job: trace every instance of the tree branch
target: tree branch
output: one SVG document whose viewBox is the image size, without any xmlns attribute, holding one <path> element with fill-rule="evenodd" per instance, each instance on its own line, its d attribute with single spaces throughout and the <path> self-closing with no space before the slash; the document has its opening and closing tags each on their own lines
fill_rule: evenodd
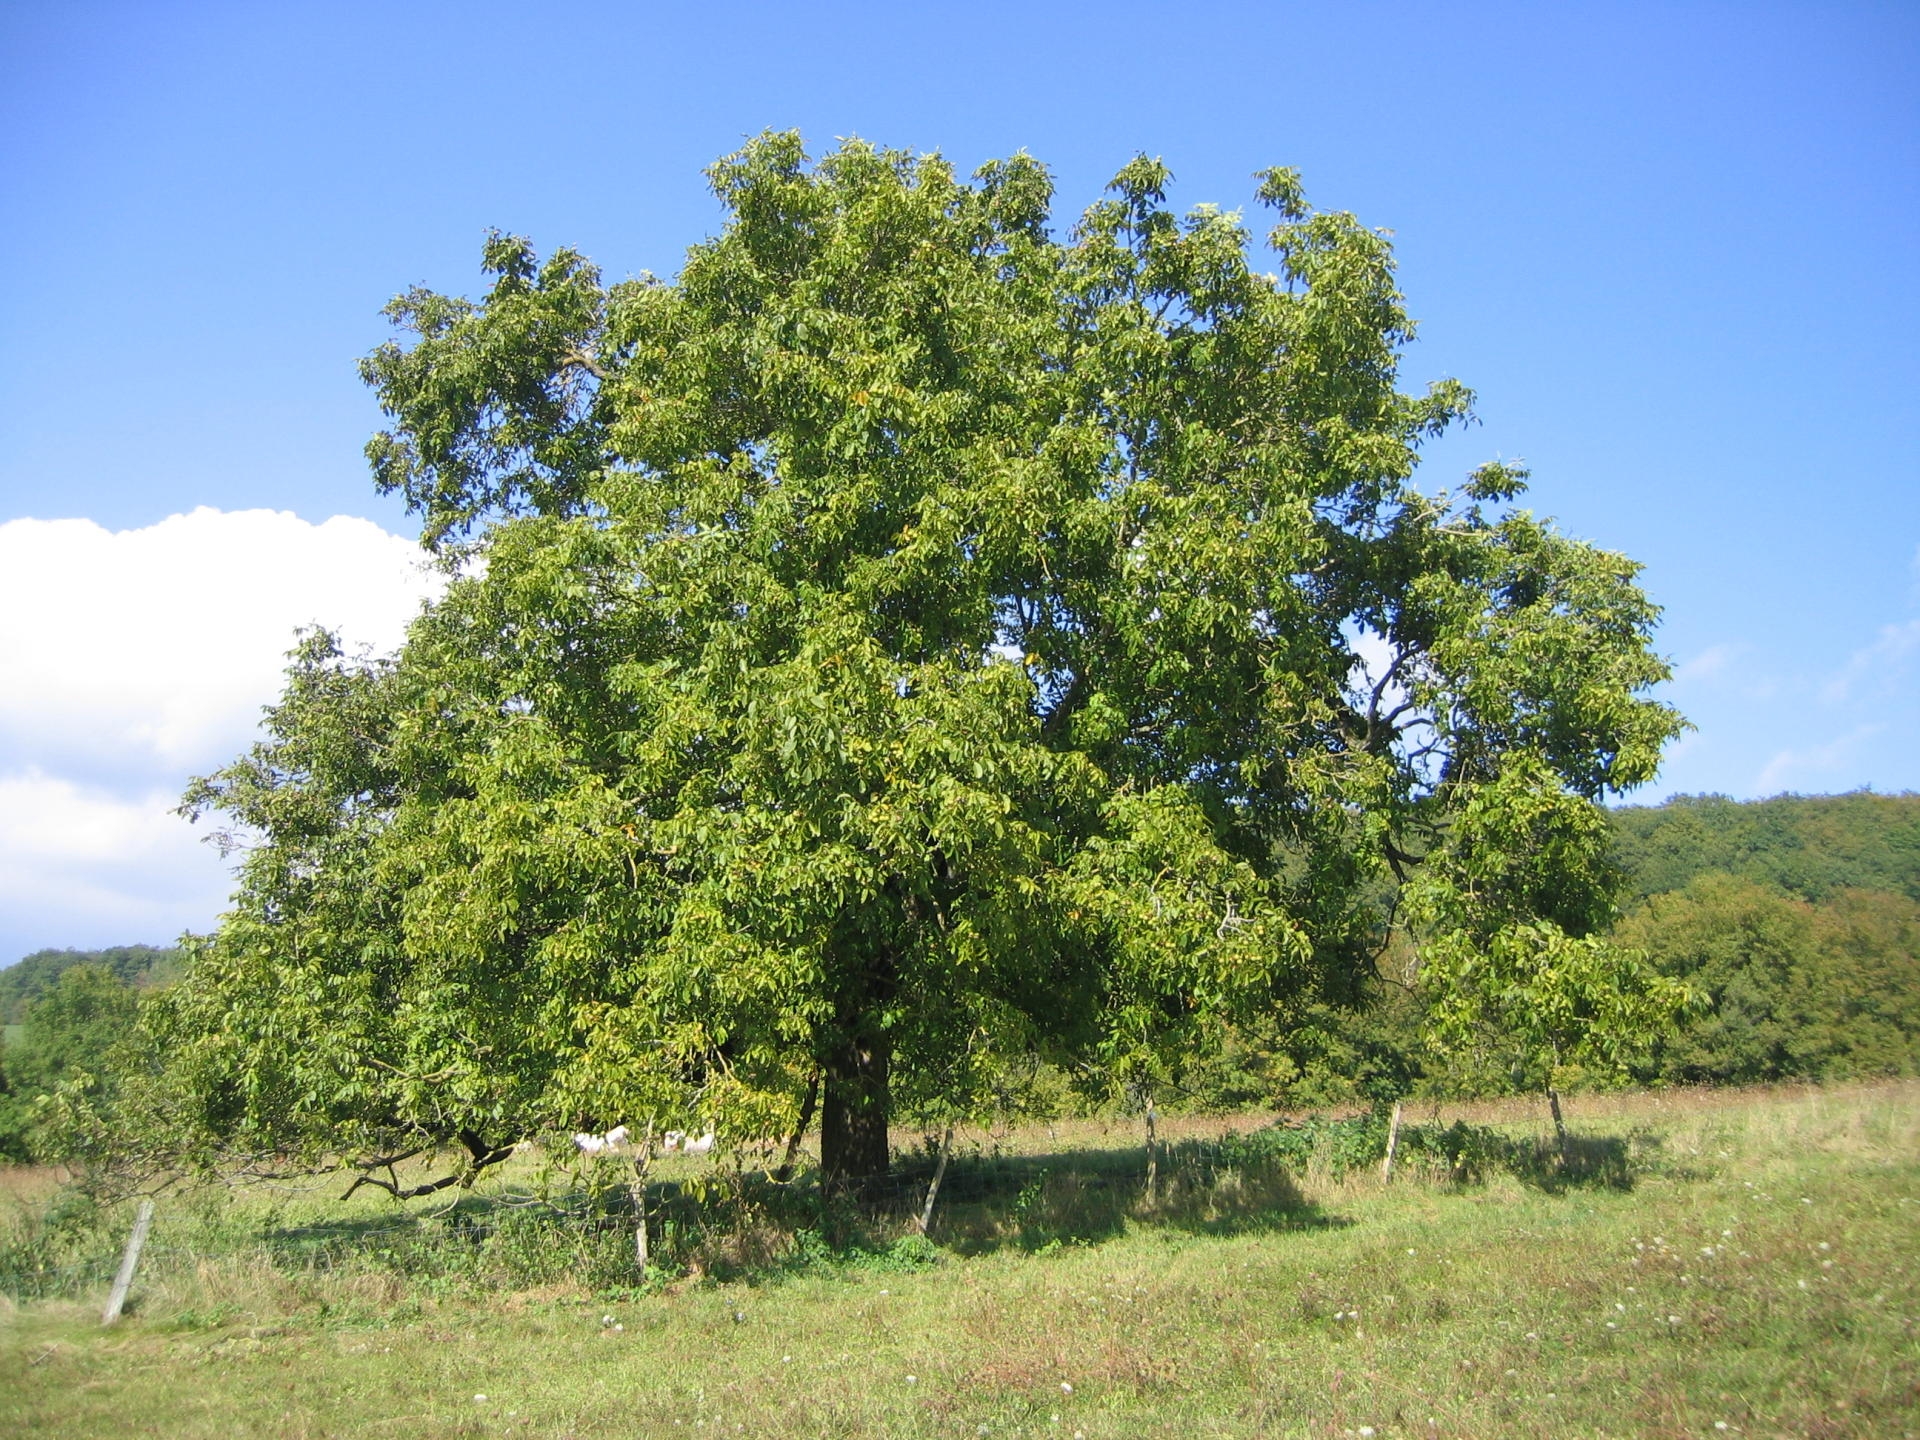
<svg viewBox="0 0 1920 1440">
<path fill-rule="evenodd" d="M 482 1170 L 510 1158 L 514 1151 L 511 1145 L 498 1147 L 490 1146 L 473 1131 L 462 1129 L 457 1136 L 468 1151 L 469 1162 L 449 1174 L 416 1186 L 401 1188 L 394 1167 L 400 1162 L 423 1153 L 425 1146 L 389 1157 L 380 1157 L 358 1166 L 362 1171 L 341 1199 L 350 1198 L 363 1184 L 385 1191 L 396 1200 L 405 1200 L 435 1193 L 456 1185 L 468 1189 Z M 372 1175 L 371 1170 L 385 1167 L 390 1178 L 384 1180 Z"/>
</svg>

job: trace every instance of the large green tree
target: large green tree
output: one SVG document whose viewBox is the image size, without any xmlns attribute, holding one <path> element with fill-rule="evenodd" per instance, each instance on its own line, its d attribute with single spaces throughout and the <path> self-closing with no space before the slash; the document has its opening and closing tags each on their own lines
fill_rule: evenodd
<svg viewBox="0 0 1920 1440">
<path fill-rule="evenodd" d="M 943 159 L 847 143 L 813 163 L 794 135 L 767 134 L 709 172 L 728 220 L 669 283 L 645 276 L 608 286 L 581 256 L 495 236 L 479 301 L 411 291 L 389 308 L 402 334 L 363 365 L 392 423 L 368 448 L 380 488 L 403 494 L 453 579 L 395 657 L 356 659 L 325 634 L 308 637 L 261 746 L 193 791 L 193 809 L 225 812 L 248 847 L 235 907 L 157 1016 L 196 1124 L 223 1147 L 306 1151 L 362 1163 L 460 1138 L 470 1174 L 518 1136 L 580 1126 L 712 1120 L 734 1138 L 778 1136 L 820 1085 L 826 1174 L 857 1182 L 886 1170 L 888 1117 L 903 1105 L 964 1103 L 1010 1057 L 1045 1054 L 1116 1082 L 1152 1084 L 1226 1019 L 1347 995 L 1381 943 L 1381 882 L 1447 844 L 1453 816 L 1490 786 L 1589 800 L 1648 779 L 1677 718 L 1645 694 L 1664 674 L 1633 565 L 1511 507 L 1522 473 L 1488 465 L 1451 497 L 1412 486 L 1420 443 L 1468 416 L 1469 393 L 1451 381 L 1412 397 L 1395 388 L 1399 352 L 1412 335 L 1382 234 L 1307 206 L 1290 171 L 1259 176 L 1258 199 L 1275 213 L 1269 274 L 1235 213 L 1169 210 L 1162 165 L 1136 159 L 1064 236 L 1049 230 L 1050 176 L 1024 154 L 960 179 Z"/>
</svg>

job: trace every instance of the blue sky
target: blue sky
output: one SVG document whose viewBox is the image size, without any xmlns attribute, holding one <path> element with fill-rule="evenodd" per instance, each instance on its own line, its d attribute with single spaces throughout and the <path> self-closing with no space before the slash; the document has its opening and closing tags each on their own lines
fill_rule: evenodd
<svg viewBox="0 0 1920 1440">
<path fill-rule="evenodd" d="M 1393 231 L 1419 336 L 1402 373 L 1409 389 L 1454 374 L 1478 390 L 1483 424 L 1433 450 L 1425 475 L 1437 487 L 1494 454 L 1532 464 L 1535 508 L 1646 563 L 1645 584 L 1668 613 L 1659 643 L 1680 667 L 1671 695 L 1698 724 L 1646 795 L 1920 788 L 1920 486 L 1910 325 L 1920 225 L 1920 8 L 1895 4 L 1294 5 L 893 5 L 66 4 L 0 10 L 0 205 L 13 259 L 0 273 L 0 568 L 0 871 L 0 961 L 40 944 L 162 941 L 217 914 L 224 875 L 162 802 L 244 741 L 292 624 L 352 617 L 366 639 L 387 643 L 424 585 L 371 527 L 321 525 L 340 514 L 410 536 L 405 515 L 372 493 L 359 452 L 379 416 L 352 363 L 384 336 L 380 304 L 411 283 L 468 293 L 488 226 L 582 249 L 611 275 L 676 272 L 685 247 L 718 224 L 700 169 L 767 126 L 943 151 L 964 168 L 1024 148 L 1054 167 L 1064 222 L 1137 150 L 1167 159 L 1182 203 L 1246 204 L 1257 167 L 1298 166 L 1312 201 Z M 239 556 L 252 546 L 305 560 L 262 567 Z"/>
</svg>

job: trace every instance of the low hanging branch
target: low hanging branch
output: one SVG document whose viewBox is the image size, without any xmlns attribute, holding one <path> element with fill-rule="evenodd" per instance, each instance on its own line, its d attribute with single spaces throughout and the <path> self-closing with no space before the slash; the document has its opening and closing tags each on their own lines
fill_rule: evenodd
<svg viewBox="0 0 1920 1440">
<path fill-rule="evenodd" d="M 406 1200 L 438 1192 L 456 1185 L 464 1189 L 471 1186 L 482 1170 L 510 1158 L 514 1152 L 512 1145 L 492 1147 L 471 1130 L 461 1130 L 457 1137 L 468 1151 L 468 1161 L 452 1173 L 415 1186 L 403 1188 L 398 1179 L 396 1165 L 427 1150 L 427 1146 L 389 1156 L 379 1157 L 360 1166 L 362 1172 L 341 1198 L 350 1198 L 363 1185 L 381 1189 L 397 1200 Z M 388 1179 L 379 1178 L 371 1172 L 385 1168 Z"/>
</svg>

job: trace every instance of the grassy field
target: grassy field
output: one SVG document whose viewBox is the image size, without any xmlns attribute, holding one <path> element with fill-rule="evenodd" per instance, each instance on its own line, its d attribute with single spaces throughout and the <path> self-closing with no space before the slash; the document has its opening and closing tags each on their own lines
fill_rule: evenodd
<svg viewBox="0 0 1920 1440">
<path fill-rule="evenodd" d="M 770 1234 L 756 1256 L 702 1250 L 710 1262 L 646 1291 L 610 1288 L 583 1251 L 579 1278 L 502 1286 L 499 1273 L 381 1265 L 383 1209 L 354 1198 L 358 1241 L 302 1265 L 264 1247 L 187 1261 L 194 1243 L 269 1205 L 280 1234 L 341 1213 L 333 1194 L 247 1194 L 219 1215 L 163 1199 L 154 1270 L 119 1327 L 98 1327 L 99 1291 L 0 1307 L 0 1435 L 1018 1436 L 1905 1436 L 1920 1431 L 1920 1085 L 1581 1099 L 1570 1113 L 1592 1173 L 1569 1185 L 1544 1168 L 1463 1181 L 1422 1164 L 1384 1188 L 1375 1171 L 1307 1165 L 1282 1175 L 1222 1162 L 1221 1121 L 1176 1124 L 1166 1195 L 1143 1199 L 1138 1130 L 1089 1122 L 1010 1135 L 955 1173 L 955 1195 L 928 1247 L 870 1234 L 868 1248 L 838 1257 Z M 1452 1113 L 1525 1140 L 1540 1133 L 1539 1107 L 1503 1104 Z M 18 1172 L 9 1179 L 22 1214 L 47 1178 Z M 968 1174 L 1013 1178 L 969 1192 Z"/>
</svg>

